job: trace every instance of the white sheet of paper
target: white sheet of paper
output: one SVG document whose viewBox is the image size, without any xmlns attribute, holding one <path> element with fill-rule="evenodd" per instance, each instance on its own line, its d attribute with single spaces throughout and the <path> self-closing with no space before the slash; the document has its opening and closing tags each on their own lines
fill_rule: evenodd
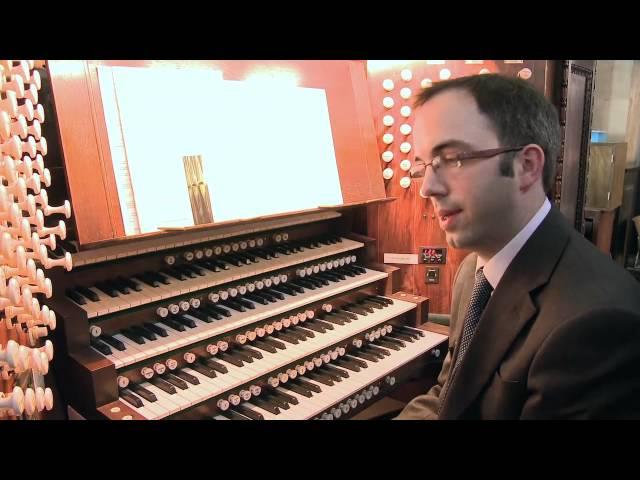
<svg viewBox="0 0 640 480">
<path fill-rule="evenodd" d="M 98 71 L 101 84 L 112 72 L 117 100 L 115 107 L 113 96 L 103 95 L 106 117 L 118 114 L 141 232 L 155 231 L 159 227 L 178 227 L 194 225 L 182 161 L 184 155 L 201 155 L 215 222 L 314 208 L 320 205 L 342 204 L 342 199 L 325 90 L 282 85 L 275 82 L 225 81 L 215 71 L 203 69 L 154 69 L 127 67 L 103 67 Z M 118 149 L 113 118 L 107 118 L 112 150 Z"/>
</svg>

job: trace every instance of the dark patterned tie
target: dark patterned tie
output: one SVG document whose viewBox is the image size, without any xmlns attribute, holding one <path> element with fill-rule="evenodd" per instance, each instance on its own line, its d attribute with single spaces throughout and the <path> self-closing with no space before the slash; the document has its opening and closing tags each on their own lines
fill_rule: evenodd
<svg viewBox="0 0 640 480">
<path fill-rule="evenodd" d="M 475 275 L 475 281 L 469 305 L 465 316 L 463 329 L 460 344 L 460 348 L 455 362 L 454 371 L 461 362 L 466 352 L 475 332 L 482 313 L 487 303 L 491 296 L 493 289 L 483 273 L 483 268 L 480 268 Z"/>
</svg>

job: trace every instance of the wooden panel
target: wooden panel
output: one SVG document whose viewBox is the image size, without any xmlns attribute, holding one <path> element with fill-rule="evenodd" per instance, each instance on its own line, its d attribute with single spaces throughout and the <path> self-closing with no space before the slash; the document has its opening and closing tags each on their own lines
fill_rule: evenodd
<svg viewBox="0 0 640 480">
<path fill-rule="evenodd" d="M 526 60 L 521 63 L 506 63 L 500 60 L 486 60 L 481 64 L 467 64 L 463 61 L 448 61 L 444 64 L 427 65 L 425 61 L 415 61 L 380 69 L 369 70 L 369 88 L 378 148 L 378 176 L 387 165 L 394 169 L 393 179 L 384 182 L 387 196 L 398 198 L 393 203 L 369 207 L 368 216 L 369 234 L 378 239 L 378 261 L 382 263 L 385 253 L 419 253 L 419 247 L 424 246 L 442 247 L 447 246 L 445 236 L 433 214 L 431 203 L 419 196 L 420 180 L 413 180 L 409 189 L 403 189 L 398 182 L 404 173 L 399 167 L 400 160 L 407 158 L 413 162 L 414 156 L 413 149 L 407 156 L 399 151 L 400 143 L 406 141 L 413 143 L 412 133 L 405 137 L 399 130 L 403 122 L 413 126 L 413 115 L 406 119 L 400 115 L 400 108 L 404 105 L 412 105 L 412 99 L 403 99 L 399 94 L 400 88 L 409 87 L 414 95 L 419 91 L 421 81 L 426 78 L 434 82 L 439 80 L 440 71 L 445 68 L 449 70 L 452 78 L 479 73 L 481 69 L 515 76 L 524 68 L 531 70 L 530 81 L 542 92 L 551 92 L 554 81 L 552 69 L 548 68 L 551 62 L 546 60 Z M 438 266 L 440 273 L 439 284 L 426 284 L 425 278 L 427 266 L 423 264 L 415 265 L 398 265 L 402 276 L 400 289 L 429 298 L 429 309 L 435 313 L 450 313 L 451 287 L 457 268 L 468 252 L 449 248 L 447 264 Z M 389 166 L 381 160 L 382 153 L 388 149 L 395 155 Z M 395 84 L 394 91 L 388 92 L 383 89 L 382 80 L 391 78 Z M 391 96 L 396 104 L 389 111 L 383 107 L 382 100 L 386 96 Z M 385 127 L 382 122 L 383 115 L 391 114 L 396 119 L 392 127 Z M 381 141 L 385 132 L 394 135 L 394 141 L 389 148 Z M 409 68 L 413 75 L 410 81 L 401 80 L 400 71 L 404 68 Z"/>
<path fill-rule="evenodd" d="M 102 173 L 102 162 L 99 153 L 85 61 L 68 61 L 62 62 L 50 61 L 48 63 L 62 147 L 62 151 L 76 224 L 78 239 L 113 239 L 118 228 L 113 223 L 113 219 L 110 214 L 109 196 Z"/>
<path fill-rule="evenodd" d="M 226 80 L 242 80 L 252 73 L 285 71 L 297 74 L 299 86 L 324 89 L 326 93 L 332 133 L 344 203 L 362 202 L 384 196 L 384 186 L 379 176 L 375 175 L 376 161 L 375 136 L 366 87 L 366 65 L 364 61 L 161 61 L 127 61 L 110 60 L 106 61 L 49 61 L 65 159 L 77 226 L 78 239 L 82 245 L 108 240 L 122 236 L 123 229 L 106 128 L 101 105 L 100 91 L 96 71 L 98 66 L 126 66 L 149 67 L 159 66 L 190 67 L 207 67 L 222 71 Z M 162 108 L 162 99 L 158 98 L 158 110 Z M 305 153 L 300 151 L 302 163 Z"/>
</svg>

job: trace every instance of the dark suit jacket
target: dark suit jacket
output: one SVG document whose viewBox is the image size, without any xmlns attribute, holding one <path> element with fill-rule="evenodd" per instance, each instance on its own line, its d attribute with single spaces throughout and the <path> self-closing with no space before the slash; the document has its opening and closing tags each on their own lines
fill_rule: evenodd
<svg viewBox="0 0 640 480">
<path fill-rule="evenodd" d="M 463 261 L 454 280 L 452 300 L 450 346 L 436 385 L 426 394 L 412 400 L 397 419 L 524 419 L 585 418 L 640 418 L 640 287 L 636 280 L 571 228 L 555 206 L 510 264 L 486 306 L 465 357 L 452 378 L 448 375 L 458 353 L 459 340 L 474 281 L 476 254 L 471 254 Z"/>
</svg>

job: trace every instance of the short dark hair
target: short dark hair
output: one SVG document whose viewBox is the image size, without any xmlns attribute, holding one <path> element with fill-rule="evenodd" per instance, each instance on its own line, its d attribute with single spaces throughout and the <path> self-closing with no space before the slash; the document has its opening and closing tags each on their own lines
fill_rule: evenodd
<svg viewBox="0 0 640 480">
<path fill-rule="evenodd" d="M 414 107 L 420 107 L 435 96 L 447 90 L 458 89 L 468 91 L 474 98 L 480 111 L 488 117 L 495 129 L 498 139 L 503 146 L 519 146 L 529 144 L 538 144 L 545 153 L 545 161 L 543 169 L 543 185 L 546 193 L 550 192 L 555 176 L 555 166 L 560 147 L 560 129 L 557 110 L 545 96 L 526 80 L 497 74 L 483 74 L 457 78 L 436 83 L 420 91 L 416 96 Z M 500 170 L 503 175 L 513 176 L 513 167 L 512 160 L 516 154 L 507 154 L 501 161 Z"/>
</svg>

